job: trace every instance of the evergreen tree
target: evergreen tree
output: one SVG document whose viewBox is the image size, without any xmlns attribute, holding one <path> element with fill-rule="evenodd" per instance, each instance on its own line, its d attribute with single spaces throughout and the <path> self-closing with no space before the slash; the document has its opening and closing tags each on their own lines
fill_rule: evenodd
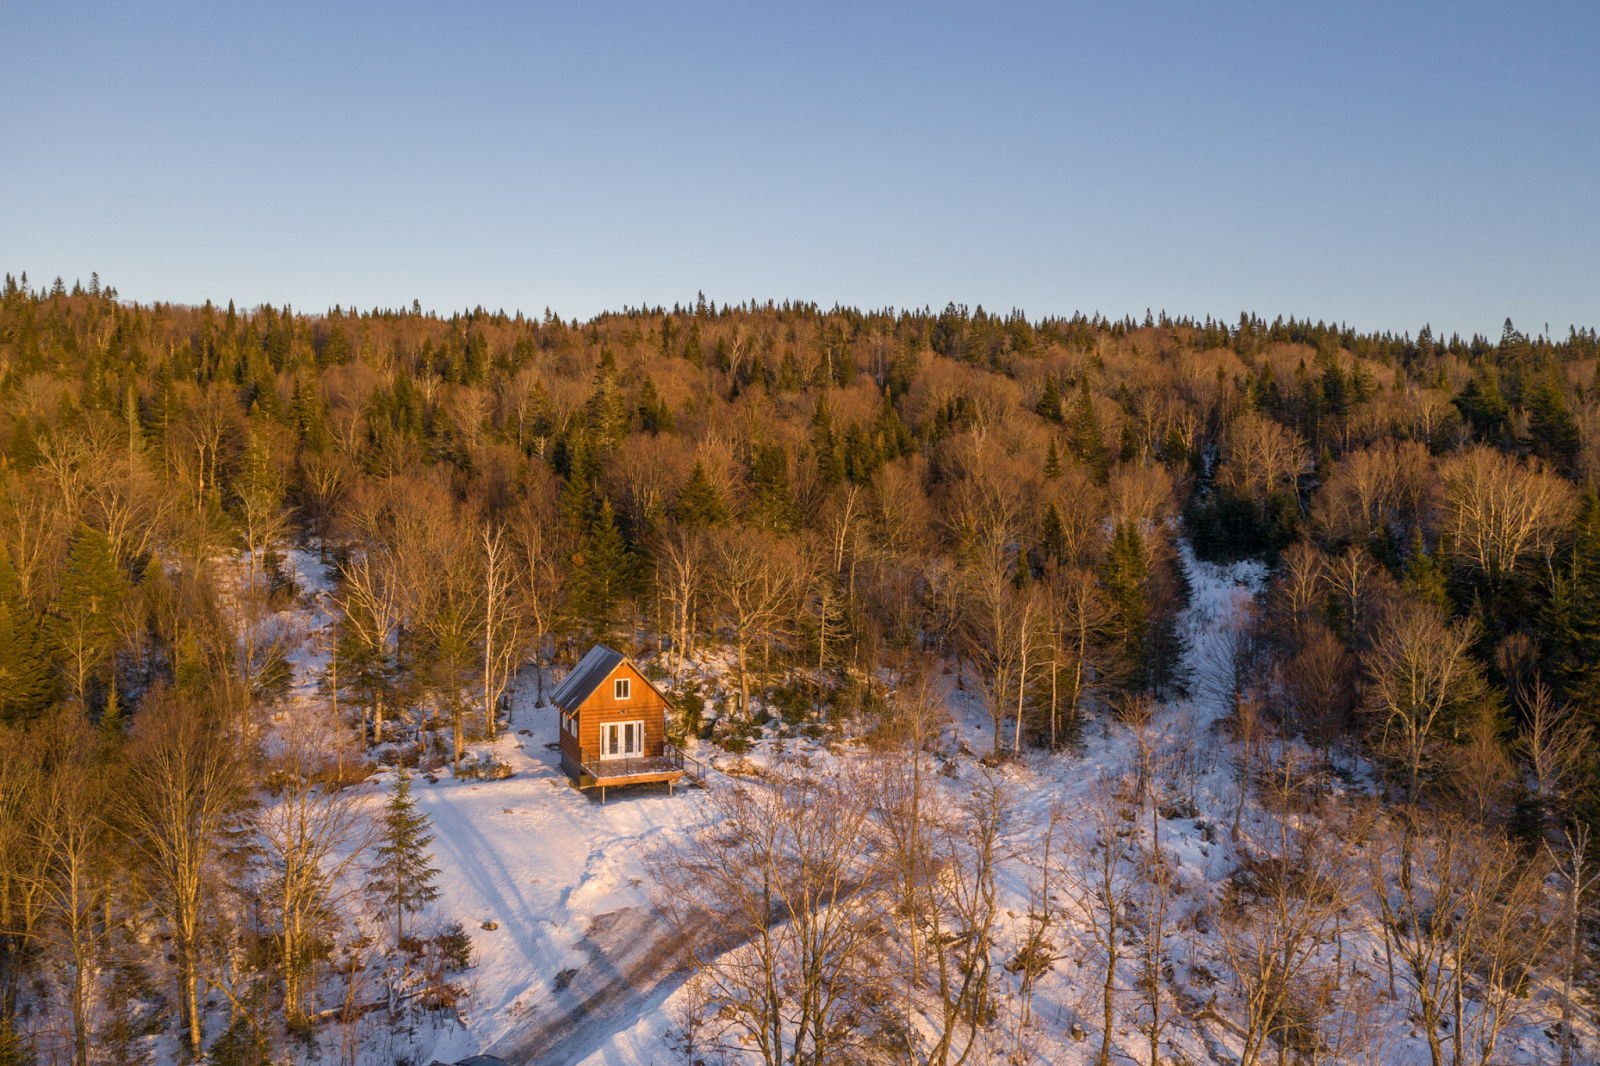
<svg viewBox="0 0 1600 1066">
<path fill-rule="evenodd" d="M 1066 548 L 1066 540 L 1064 526 L 1057 505 L 1052 502 L 1048 507 L 1041 526 L 1039 552 L 1043 561 L 1065 562 Z"/>
<path fill-rule="evenodd" d="M 35 620 L 22 601 L 16 575 L 5 546 L 0 544 L 0 722 L 16 722 L 33 718 L 49 704 L 54 696 L 54 680 L 45 654 L 43 637 Z"/>
<path fill-rule="evenodd" d="M 1044 389 L 1035 407 L 1036 413 L 1049 421 L 1060 424 L 1063 417 L 1063 400 L 1056 379 L 1054 375 L 1047 375 Z"/>
<path fill-rule="evenodd" d="M 0 1066 L 34 1066 L 36 1059 L 32 1048 L 22 1035 L 17 1033 L 8 1019 L 0 1019 Z"/>
<path fill-rule="evenodd" d="M 752 499 L 747 520 L 751 525 L 780 532 L 790 531 L 796 526 L 798 517 L 788 483 L 788 456 L 782 444 L 756 445 L 753 451 L 751 463 L 751 491 Z"/>
<path fill-rule="evenodd" d="M 289 418 L 296 431 L 298 442 L 303 449 L 319 455 L 326 449 L 327 437 L 324 419 L 324 404 L 314 385 L 297 376 L 292 389 Z"/>
<path fill-rule="evenodd" d="M 586 435 L 579 433 L 569 444 L 568 475 L 560 499 L 560 511 L 563 522 L 569 529 L 578 532 L 586 531 L 594 520 L 596 513 L 593 487 L 595 475 Z"/>
<path fill-rule="evenodd" d="M 652 380 L 647 377 L 642 387 L 637 408 L 642 428 L 653 435 L 663 432 L 671 433 L 674 429 L 673 418 L 670 408 L 660 396 Z"/>
<path fill-rule="evenodd" d="M 1282 412 L 1282 402 L 1279 388 L 1272 365 L 1266 362 L 1252 385 L 1250 392 L 1251 401 L 1258 411 L 1269 416 L 1276 417 Z"/>
<path fill-rule="evenodd" d="M 1060 479 L 1062 471 L 1059 453 L 1055 436 L 1051 436 L 1048 442 L 1044 473 L 1045 479 L 1050 480 Z"/>
<path fill-rule="evenodd" d="M 8 459 L 13 466 L 25 472 L 37 465 L 43 458 L 37 443 L 32 426 L 26 416 L 19 416 L 15 422 L 6 453 Z"/>
<path fill-rule="evenodd" d="M 1148 573 L 1142 536 L 1135 523 L 1124 521 L 1115 525 L 1107 558 L 1102 567 L 1101 577 L 1113 608 L 1113 628 L 1128 664 L 1136 669 L 1140 661 L 1148 622 L 1149 606 L 1145 590 L 1145 584 Z"/>
<path fill-rule="evenodd" d="M 1428 553 L 1420 528 L 1416 528 L 1413 533 L 1406 560 L 1403 585 L 1410 594 L 1419 600 L 1448 612 L 1450 608 L 1448 593 L 1448 575 L 1445 566 L 1436 555 Z"/>
<path fill-rule="evenodd" d="M 117 617 L 129 592 L 128 578 L 116 561 L 110 539 L 100 532 L 82 525 L 71 549 L 52 614 L 46 619 L 46 628 L 64 669 L 72 695 L 81 701 L 87 700 L 89 685 L 109 658 L 115 645 Z"/>
<path fill-rule="evenodd" d="M 704 369 L 705 363 L 700 326 L 697 321 L 691 325 L 683 356 L 697 369 Z"/>
<path fill-rule="evenodd" d="M 691 478 L 679 495 L 672 510 L 672 518 L 680 524 L 691 526 L 719 526 L 728 523 L 729 513 L 716 486 L 711 482 L 702 461 L 697 460 Z"/>
<path fill-rule="evenodd" d="M 1574 524 L 1574 537 L 1567 564 L 1554 574 L 1542 626 L 1550 647 L 1550 657 L 1556 680 L 1579 707 L 1594 708 L 1600 695 L 1600 495 L 1592 485 L 1581 496 L 1578 516 Z M 1600 719 L 1600 714 L 1589 712 L 1590 719 Z"/>
<path fill-rule="evenodd" d="M 570 606 L 579 622 L 596 642 L 604 643 L 609 640 L 615 626 L 619 607 L 633 589 L 633 558 L 615 522 L 612 504 L 606 499 L 579 552 L 574 558 Z"/>
<path fill-rule="evenodd" d="M 891 398 L 890 391 L 885 387 L 882 406 L 873 426 L 873 435 L 877 449 L 883 461 L 887 462 L 904 455 L 911 454 L 915 448 L 912 436 L 901 420 Z"/>
<path fill-rule="evenodd" d="M 1089 468 L 1098 482 L 1104 483 L 1108 477 L 1109 463 L 1086 374 L 1081 380 L 1078 394 L 1073 404 L 1070 420 L 1069 447 L 1073 456 Z"/>
<path fill-rule="evenodd" d="M 603 451 L 615 446 L 627 434 L 630 421 L 630 414 L 626 400 L 621 391 L 615 360 L 609 348 L 602 350 L 602 356 L 595 375 L 594 389 L 587 403 L 588 428 L 595 447 Z"/>
<path fill-rule="evenodd" d="M 380 839 L 376 862 L 368 868 L 367 896 L 375 905 L 394 916 L 397 941 L 403 939 L 405 915 L 418 913 L 439 895 L 440 889 L 431 883 L 440 872 L 429 865 L 432 855 L 424 851 L 434 839 L 429 816 L 417 810 L 411 791 L 409 773 L 402 767 L 397 773 L 379 824 Z"/>
<path fill-rule="evenodd" d="M 369 605 L 359 596 L 349 599 L 337 622 L 339 638 L 334 654 L 339 665 L 337 677 L 338 686 L 349 702 L 375 713 L 380 710 L 390 684 L 389 650 L 371 639 L 371 635 L 379 633 Z M 373 739 L 381 741 L 382 736 Z"/>
<path fill-rule="evenodd" d="M 1137 432 L 1131 418 L 1125 418 L 1121 424 L 1119 459 L 1124 462 L 1135 462 L 1139 457 L 1139 442 Z"/>
<path fill-rule="evenodd" d="M 835 485 L 844 479 L 846 471 L 843 452 L 835 435 L 831 416 L 828 410 L 825 390 L 819 396 L 817 406 L 812 420 L 813 432 L 813 446 L 820 477 L 824 484 Z"/>
<path fill-rule="evenodd" d="M 1529 433 L 1538 455 L 1555 463 L 1566 465 L 1574 460 L 1582 446 L 1580 432 L 1564 401 L 1560 385 L 1553 372 L 1547 372 L 1541 379 L 1528 401 Z"/>
<path fill-rule="evenodd" d="M 1453 401 L 1463 418 L 1471 424 L 1473 429 L 1480 437 L 1490 440 L 1498 439 L 1510 423 L 1509 408 L 1501 392 L 1495 377 L 1487 367 L 1483 367 L 1463 388 L 1462 392 Z"/>
<path fill-rule="evenodd" d="M 845 436 L 843 451 L 845 475 L 854 484 L 865 486 L 869 484 L 881 465 L 882 460 L 878 451 L 859 422 L 852 422 Z"/>
</svg>

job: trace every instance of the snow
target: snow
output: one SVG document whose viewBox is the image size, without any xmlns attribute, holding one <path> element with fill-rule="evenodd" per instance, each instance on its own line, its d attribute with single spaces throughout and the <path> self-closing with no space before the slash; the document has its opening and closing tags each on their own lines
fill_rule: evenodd
<svg viewBox="0 0 1600 1066">
<path fill-rule="evenodd" d="M 471 993 L 459 1024 L 416 1030 L 402 1056 L 413 1062 L 451 1061 L 480 1052 L 551 1066 L 646 1066 L 674 1059 L 669 1040 L 686 996 L 652 909 L 645 855 L 700 815 L 701 790 L 643 786 L 601 797 L 570 788 L 550 745 L 558 735 L 555 709 L 535 705 L 533 680 L 524 677 L 515 695 L 509 729 L 497 742 L 471 745 L 471 756 L 490 751 L 516 774 L 502 781 L 415 778 L 418 806 L 432 819 L 440 896 L 422 925 L 461 921 L 472 937 L 477 958 L 465 978 Z M 1218 566 L 1196 560 L 1185 543 L 1180 547 L 1192 594 L 1181 620 L 1189 645 L 1191 697 L 1159 708 L 1156 721 L 1168 738 L 1183 736 L 1193 749 L 1197 817 L 1164 819 L 1160 837 L 1186 885 L 1209 892 L 1232 871 L 1236 858 L 1229 844 L 1203 827 L 1228 823 L 1238 800 L 1238 788 L 1217 723 L 1229 708 L 1214 668 L 1226 644 L 1231 617 L 1266 585 L 1266 568 L 1257 561 Z M 1015 845 L 1023 849 L 1036 838 L 1057 798 L 1073 807 L 1083 802 L 1100 773 L 1127 768 L 1134 750 L 1127 728 L 1099 716 L 1086 722 L 1080 751 L 1055 755 L 1037 753 L 999 767 L 1016 795 Z M 1078 1012 L 1099 994 L 1080 975 L 1083 953 L 1070 946 L 1034 990 L 1035 1052 L 1044 1062 L 1089 1063 L 1097 1054 L 1094 1018 Z M 989 748 L 992 727 L 976 680 L 952 666 L 941 679 L 953 721 L 946 748 L 957 774 L 941 784 L 958 796 L 975 770 L 974 759 Z M 311 553 L 293 552 L 289 560 L 307 594 L 300 609 L 309 638 L 295 654 L 297 699 L 312 699 L 325 655 L 317 636 L 333 618 L 330 575 Z M 1238 1041 L 1220 1026 L 1186 1024 L 1168 1032 L 1171 1051 L 1193 1061 L 1233 1061 Z M 1029 870 L 1014 862 L 1004 870 L 1001 942 L 1019 942 L 1026 929 Z M 1215 991 L 1189 986 L 1184 972 L 1210 950 L 1205 937 L 1193 934 L 1170 942 L 1176 985 L 1198 1003 Z M 1398 1062 L 1424 1062 L 1425 1045 L 1405 1017 L 1403 1000 L 1390 1006 Z M 1502 1041 L 1502 1054 L 1525 1059 L 1551 1047 L 1541 1033 L 1512 1032 Z M 710 690 L 727 671 L 715 655 L 692 665 Z M 397 1052 L 370 1034 L 366 1062 L 388 1066 Z M 1127 1023 L 1118 1044 L 1139 1055 L 1145 1038 Z M 1346 932 L 1351 960 L 1374 945 Z M 772 757 L 768 740 L 747 756 L 757 764 Z M 1080 1043 L 1066 1035 L 1076 1021 L 1092 1034 Z M 726 787 L 728 778 L 711 772 L 708 787 Z M 1248 804 L 1247 828 L 1265 813 Z"/>
</svg>

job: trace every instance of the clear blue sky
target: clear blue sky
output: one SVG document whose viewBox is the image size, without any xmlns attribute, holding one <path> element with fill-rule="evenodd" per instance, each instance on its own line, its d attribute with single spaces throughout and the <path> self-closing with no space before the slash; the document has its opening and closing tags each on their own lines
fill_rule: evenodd
<svg viewBox="0 0 1600 1066">
<path fill-rule="evenodd" d="M 627 304 L 796 298 L 869 307 L 966 304 L 1043 313 L 1290 314 L 1343 320 L 1362 328 L 1497 332 L 1508 314 L 1527 332 L 1600 324 L 1600 4 L 1261 3 L 661 5 L 625 4 L 84 4 L 12 0 L 0 27 L 0 268 L 70 281 L 96 270 L 127 298 L 332 306 L 499 307 L 582 316 Z"/>
</svg>

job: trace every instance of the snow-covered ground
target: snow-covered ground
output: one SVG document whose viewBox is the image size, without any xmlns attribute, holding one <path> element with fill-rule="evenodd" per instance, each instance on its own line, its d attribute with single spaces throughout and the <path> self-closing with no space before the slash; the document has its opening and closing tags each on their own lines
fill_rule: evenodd
<svg viewBox="0 0 1600 1066">
<path fill-rule="evenodd" d="M 410 1034 L 405 1049 L 371 1025 L 365 1061 L 388 1066 L 398 1055 L 418 1063 L 449 1062 L 480 1051 L 500 1055 L 515 1065 L 650 1066 L 675 1060 L 669 1039 L 687 995 L 651 903 L 645 855 L 697 817 L 707 794 L 691 787 L 669 796 L 663 786 L 611 794 L 609 802 L 569 787 L 551 745 L 558 734 L 553 709 L 536 706 L 532 684 L 525 680 L 514 700 L 509 731 L 497 743 L 472 746 L 510 764 L 516 776 L 496 781 L 416 778 L 417 806 L 432 819 L 441 895 L 422 924 L 461 921 L 473 938 L 477 961 L 464 978 L 470 992 L 460 1024 Z M 1159 708 L 1156 718 L 1169 740 L 1187 741 L 1194 780 L 1195 817 L 1162 819 L 1160 840 L 1186 884 L 1210 893 L 1230 875 L 1238 858 L 1224 835 L 1208 830 L 1231 820 L 1239 789 L 1217 722 L 1227 710 L 1214 668 L 1231 616 L 1266 580 L 1258 562 L 1218 568 L 1196 560 L 1183 548 L 1193 596 L 1182 620 L 1190 644 L 1191 698 Z M 1088 720 L 1078 752 L 1035 756 L 1002 767 L 1016 798 L 1018 851 L 1046 824 L 1053 801 L 1085 802 L 1097 776 L 1129 767 L 1133 752 L 1130 731 L 1106 717 Z M 1087 1064 L 1097 1055 L 1096 1039 L 1073 1040 L 1074 1024 L 1093 1031 L 1097 990 L 1070 946 L 1035 986 L 1030 1041 L 1036 1061 Z M 954 674 L 943 676 L 953 727 L 948 746 L 956 772 L 938 781 L 958 796 L 976 756 L 989 747 L 991 724 L 973 684 L 958 691 Z M 1165 1036 L 1170 1051 L 1191 1061 L 1233 1062 L 1239 1043 L 1227 1026 L 1196 1021 L 1192 1011 Z M 1005 917 L 997 937 L 1018 944 L 1026 933 L 1030 870 L 1015 862 L 1002 875 Z M 1190 964 L 1199 965 L 1208 948 L 1204 937 L 1192 932 L 1172 939 L 1173 988 L 1197 1003 L 1216 991 L 1187 985 Z M 1427 1047 L 1405 1013 L 1404 995 L 1391 1005 L 1391 1062 L 1425 1062 Z M 1554 1052 L 1546 1035 L 1528 1026 L 1503 1037 L 1501 1061 L 1539 1061 Z M 310 695 L 304 676 L 320 666 L 314 633 L 330 616 L 320 610 L 307 620 L 313 638 L 296 663 L 303 676 L 297 694 Z M 327 582 L 314 555 L 291 558 L 303 582 L 325 595 Z M 1125 1059 L 1146 1061 L 1145 1038 L 1128 1023 L 1116 1035 Z M 1347 932 L 1345 948 L 1353 957 L 1375 945 Z M 1246 807 L 1246 826 L 1267 816 L 1252 804 Z M 759 764 L 769 754 L 760 742 L 748 757 Z M 708 787 L 728 787 L 729 779 L 711 772 Z"/>
</svg>

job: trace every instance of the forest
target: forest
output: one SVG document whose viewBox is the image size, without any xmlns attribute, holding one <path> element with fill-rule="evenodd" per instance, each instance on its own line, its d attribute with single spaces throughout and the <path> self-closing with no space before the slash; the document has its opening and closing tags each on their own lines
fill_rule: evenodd
<svg viewBox="0 0 1600 1066">
<path fill-rule="evenodd" d="M 1515 1027 L 1542 1031 L 1553 1062 L 1589 1061 L 1600 682 L 1600 341 L 1593 329 L 1481 336 L 1375 333 L 1290 318 L 1042 317 L 965 308 L 870 311 L 775 301 L 626 308 L 581 322 L 552 315 L 130 303 L 100 282 L 40 285 L 6 275 L 0 320 L 0 1065 L 127 1066 L 208 1059 L 220 1066 L 363 1057 L 355 1015 L 390 1028 L 463 1009 L 473 937 L 428 910 L 440 890 L 411 783 L 501 774 L 468 748 L 506 735 L 513 698 L 536 702 L 596 642 L 634 656 L 676 704 L 671 738 L 765 783 L 707 791 L 704 828 L 649 858 L 663 920 L 679 931 L 751 921 L 749 940 L 698 941 L 684 1057 L 770 1063 L 1051 1061 L 1026 1043 L 1033 983 L 1070 970 L 1086 997 L 1084 1061 L 1179 1061 L 1178 1028 L 1222 1032 L 1227 1062 L 1381 1062 L 1377 1027 L 1396 1019 L 1431 1066 L 1508 1062 Z M 1097 735 L 1125 738 L 1129 757 L 1076 802 L 1039 807 L 1028 850 L 1005 845 L 1022 773 L 1070 772 Z M 1197 566 L 1258 565 L 1263 578 L 1202 649 L 1185 623 Z M 1229 865 L 1209 896 L 1163 851 L 1162 834 L 1187 818 Z M 1198 748 L 1212 748 L 1232 811 L 1196 799 Z M 981 746 L 948 733 L 952 692 L 982 716 Z M 1179 715 L 1205 691 L 1225 704 L 1202 738 Z M 1023 896 L 1008 925 L 996 879 L 1008 863 Z M 801 741 L 837 756 L 829 771 L 783 754 Z M 1182 967 L 1164 954 L 1168 928 L 1197 938 Z"/>
</svg>

